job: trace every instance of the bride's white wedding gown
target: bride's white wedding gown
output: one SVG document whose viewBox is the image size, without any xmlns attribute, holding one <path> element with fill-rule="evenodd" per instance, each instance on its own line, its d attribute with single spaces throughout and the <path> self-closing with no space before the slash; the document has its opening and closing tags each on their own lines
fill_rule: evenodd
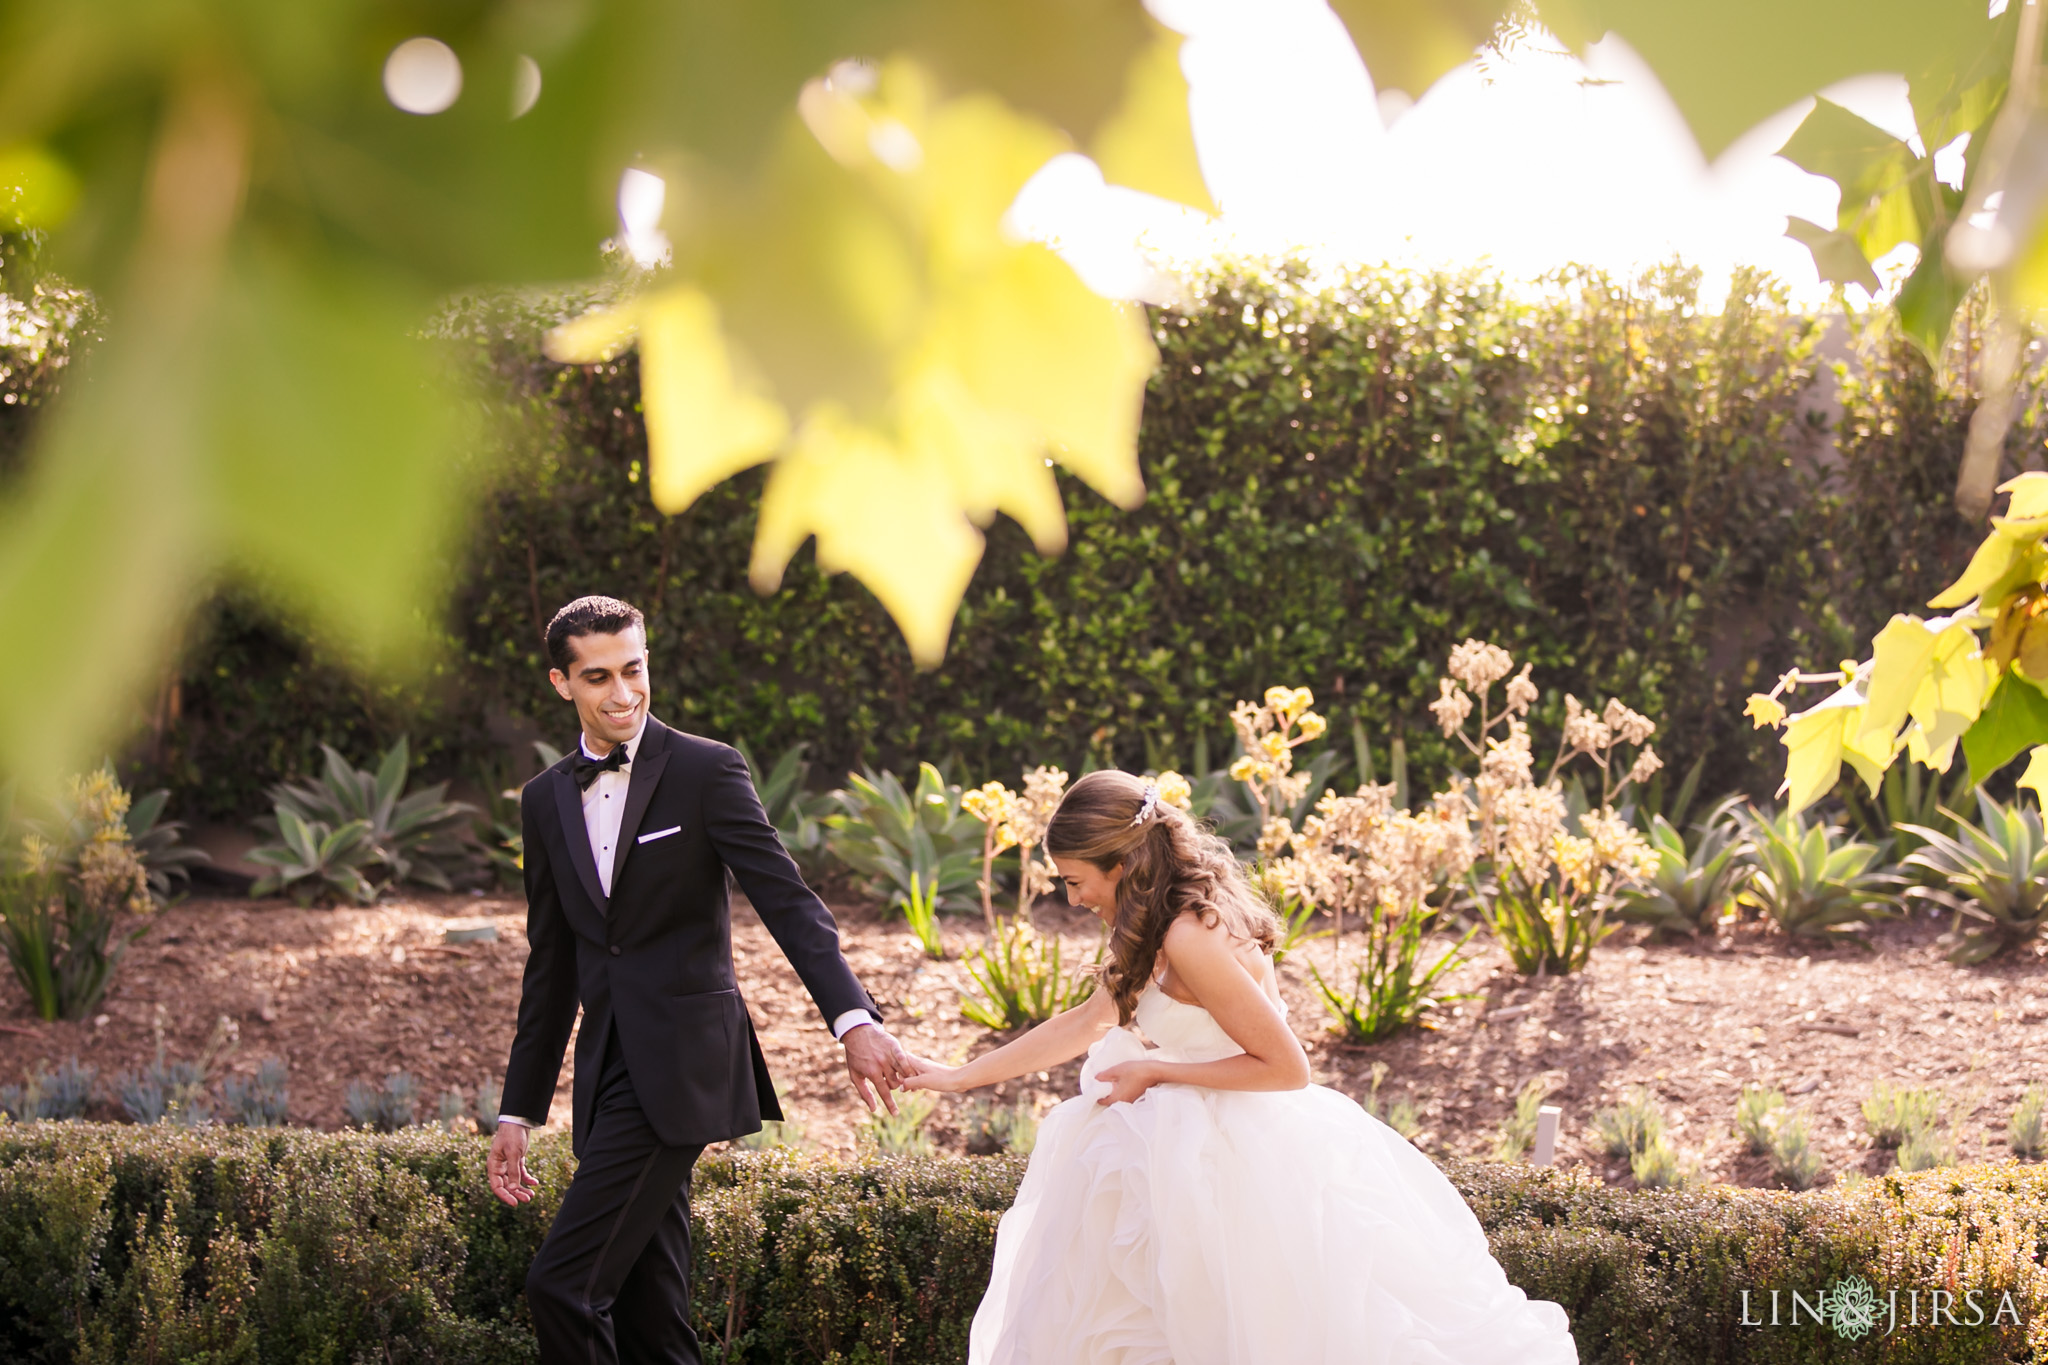
<svg viewBox="0 0 2048 1365">
<path fill-rule="evenodd" d="M 1149 1054 L 1133 1030 L 1116 1027 L 1089 1050 L 1080 1093 L 1046 1115 L 1015 1203 L 1000 1221 L 991 1282 L 972 1325 L 969 1365 L 1575 1365 L 1578 1358 L 1562 1306 L 1530 1298 L 1506 1280 L 1473 1213 L 1430 1159 L 1347 1097 L 1322 1086 L 1279 1092 L 1222 1091 L 1177 1084 L 1155 1086 L 1136 1102 L 1100 1105 L 1100 1069 Z M 1135 1018 L 1159 1060 L 1202 1062 L 1243 1052 L 1205 1009 L 1168 997 L 1155 981 L 1140 995 Z"/>
</svg>

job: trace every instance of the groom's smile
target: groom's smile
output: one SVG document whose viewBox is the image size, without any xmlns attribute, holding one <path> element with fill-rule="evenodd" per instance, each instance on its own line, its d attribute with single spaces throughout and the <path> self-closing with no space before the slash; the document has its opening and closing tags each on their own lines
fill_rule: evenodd
<svg viewBox="0 0 2048 1365">
<path fill-rule="evenodd" d="M 593 755 L 602 757 L 613 745 L 631 740 L 645 721 L 649 695 L 645 641 L 641 627 L 631 626 L 617 633 L 596 632 L 569 637 L 571 668 L 551 670 L 550 679 L 559 694 L 575 704 L 582 729 Z"/>
</svg>

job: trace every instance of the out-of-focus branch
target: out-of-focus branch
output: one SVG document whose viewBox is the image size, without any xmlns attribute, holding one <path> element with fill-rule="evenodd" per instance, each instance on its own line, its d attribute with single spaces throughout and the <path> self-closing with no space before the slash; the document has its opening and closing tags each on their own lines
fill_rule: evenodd
<svg viewBox="0 0 2048 1365">
<path fill-rule="evenodd" d="M 2021 342 L 2018 314 L 2005 295 L 2001 276 L 2017 254 L 2021 231 L 2030 226 L 2032 206 L 2015 203 L 2005 193 L 2006 183 L 2036 107 L 2043 15 L 2043 0 L 2023 0 L 2007 97 L 1990 135 L 1963 212 L 1944 243 L 1950 264 L 1971 272 L 1991 271 L 1995 292 L 1991 331 L 1982 355 L 1978 405 L 1972 416 L 1955 493 L 1955 507 L 1967 520 L 1982 521 L 1989 515 L 2006 434 L 2012 419 Z"/>
</svg>

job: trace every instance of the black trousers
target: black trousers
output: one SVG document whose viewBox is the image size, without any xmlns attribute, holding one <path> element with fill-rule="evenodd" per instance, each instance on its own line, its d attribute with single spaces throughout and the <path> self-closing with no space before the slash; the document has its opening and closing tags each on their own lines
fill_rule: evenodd
<svg viewBox="0 0 2048 1365">
<path fill-rule="evenodd" d="M 664 1147 L 646 1121 L 613 1029 L 607 1033 L 592 1125 L 576 1172 L 556 1217 L 528 1272 L 526 1289 L 543 1365 L 701 1365 L 698 1340 L 689 1322 L 690 1218 L 688 1201 L 691 1170 L 703 1146 Z"/>
</svg>

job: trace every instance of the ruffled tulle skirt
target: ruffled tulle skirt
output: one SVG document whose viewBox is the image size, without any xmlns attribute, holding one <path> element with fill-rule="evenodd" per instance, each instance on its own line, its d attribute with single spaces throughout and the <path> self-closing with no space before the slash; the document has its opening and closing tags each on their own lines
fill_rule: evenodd
<svg viewBox="0 0 2048 1365">
<path fill-rule="evenodd" d="M 1137 1102 L 1099 1106 L 1096 1070 L 1147 1053 L 1134 1034 L 1116 1028 L 1090 1053 L 1081 1094 L 1047 1114 L 1014 1206 L 1001 1219 L 991 1284 L 973 1322 L 969 1365 L 1573 1365 L 1578 1359 L 1562 1307 L 1529 1297 L 1508 1282 L 1471 1210 L 1440 1171 L 1407 1141 L 1339 1093 L 1317 1086 L 1289 1092 L 1237 1092 L 1157 1085 Z"/>
</svg>

